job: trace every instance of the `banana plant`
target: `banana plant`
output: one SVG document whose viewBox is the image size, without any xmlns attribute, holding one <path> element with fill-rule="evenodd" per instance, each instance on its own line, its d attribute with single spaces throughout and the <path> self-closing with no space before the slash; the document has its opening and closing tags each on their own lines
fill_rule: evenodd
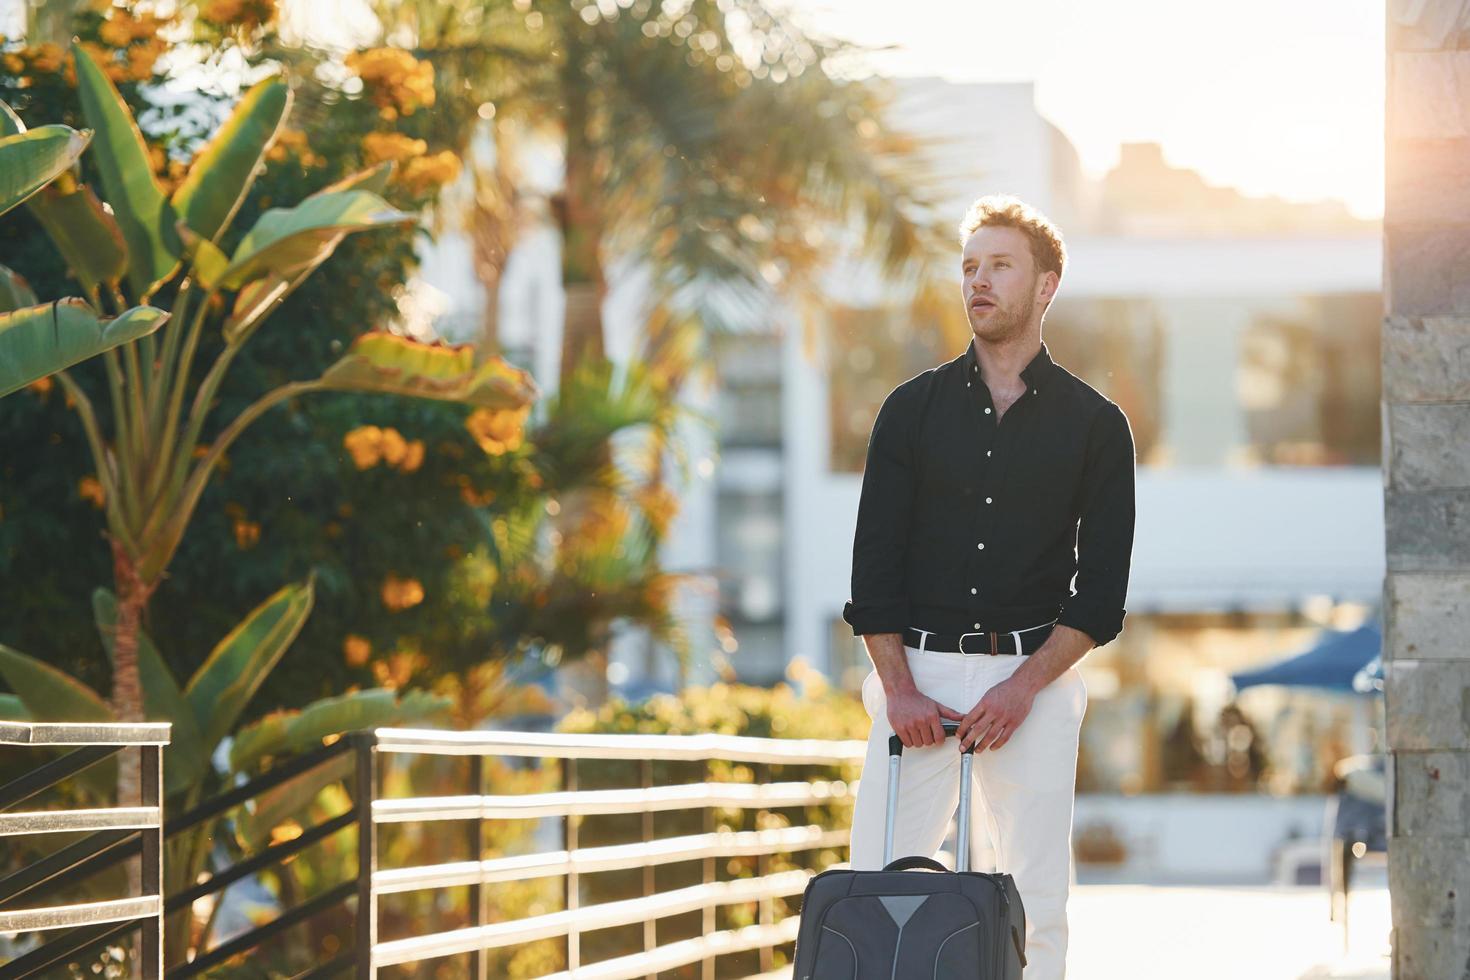
<svg viewBox="0 0 1470 980">
<path fill-rule="evenodd" d="M 53 372 L 156 331 L 167 317 L 161 310 L 140 306 L 109 320 L 99 316 L 94 305 L 77 298 L 40 305 L 23 278 L 0 265 L 0 352 L 0 397 Z M 29 131 L 11 108 L 0 100 L 0 215 L 34 198 L 55 181 L 64 180 L 93 137 L 90 130 L 77 131 L 62 125 L 46 125 Z"/>
<path fill-rule="evenodd" d="M 377 688 L 319 700 L 298 711 L 278 712 L 237 728 L 241 713 L 300 632 L 315 599 L 310 579 L 282 588 L 259 605 L 218 642 L 187 683 L 179 683 L 146 633 L 137 633 L 137 659 L 143 683 L 145 718 L 173 724 L 165 775 L 166 806 L 173 816 L 193 809 L 207 793 L 234 784 L 238 776 L 253 772 L 264 759 L 302 752 L 339 733 L 385 725 L 408 724 L 438 716 L 448 709 L 450 701 L 417 690 L 402 694 Z M 14 693 L 0 702 L 0 714 L 46 721 L 112 721 L 116 715 L 99 694 L 38 658 L 0 645 L 0 677 Z M 253 849 L 269 838 L 270 831 L 305 808 L 326 785 L 342 780 L 348 772 L 340 765 L 317 767 L 261 797 L 233 819 L 243 845 Z M 173 894 L 198 881 L 221 824 L 215 819 L 169 838 L 164 868 L 166 893 Z M 93 594 L 94 618 L 106 652 L 116 659 L 119 606 L 113 593 L 101 588 Z M 188 951 L 190 909 L 169 917 L 167 950 L 172 961 L 181 961 Z M 117 779 L 116 761 L 84 770 L 80 780 L 91 790 L 104 796 Z M 212 761 L 218 756 L 228 761 L 224 772 L 217 772 Z M 218 752 L 227 739 L 231 742 L 227 753 Z"/>
<path fill-rule="evenodd" d="M 248 90 L 170 195 L 153 176 L 143 136 L 114 85 L 85 49 L 73 44 L 77 87 L 101 194 L 69 172 L 31 198 L 30 205 L 87 294 L 84 306 L 116 313 L 103 333 L 128 335 L 103 353 L 110 410 L 109 426 L 85 390 L 63 369 L 66 359 L 35 354 L 36 312 L 9 330 L 0 318 L 0 365 L 27 358 L 27 371 L 52 370 L 78 412 L 103 492 L 106 528 L 113 559 L 115 610 L 109 639 L 113 665 L 112 713 L 121 721 L 139 720 L 149 699 L 166 696 L 146 690 L 140 627 L 147 604 L 169 566 L 213 472 L 244 430 L 270 408 L 304 394 L 328 391 L 379 392 L 459 402 L 497 409 L 520 409 L 536 397 L 529 375 L 495 358 L 476 366 L 470 349 L 418 342 L 380 332 L 364 333 L 323 376 L 270 389 L 231 419 L 210 420 L 222 384 L 238 354 L 287 296 L 321 265 L 348 235 L 412 224 L 416 216 L 393 208 L 380 197 L 391 173 L 386 165 L 350 176 L 290 206 L 267 209 L 228 252 L 222 242 L 292 107 L 289 85 L 280 77 L 265 78 Z M 217 329 L 224 343 L 207 370 L 195 363 L 205 329 Z M 85 309 L 68 302 L 43 306 L 53 318 L 84 319 Z M 126 799 L 136 795 L 136 773 L 124 762 L 118 789 Z M 170 296 L 169 309 L 137 306 L 163 296 Z M 206 425 L 217 432 L 205 446 Z"/>
</svg>

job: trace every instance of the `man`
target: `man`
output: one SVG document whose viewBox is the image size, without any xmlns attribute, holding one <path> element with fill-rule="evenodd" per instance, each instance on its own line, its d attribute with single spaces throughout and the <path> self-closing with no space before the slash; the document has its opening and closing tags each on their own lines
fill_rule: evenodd
<svg viewBox="0 0 1470 980">
<path fill-rule="evenodd" d="M 882 863 L 889 735 L 897 732 L 904 746 L 893 854 L 933 854 L 957 804 L 960 745 L 975 746 L 975 828 L 988 834 L 1000 870 L 1014 874 L 1027 917 L 1027 980 L 1060 980 L 1065 973 L 1067 896 L 1073 877 L 1071 834 L 1078 738 L 1088 696 L 1076 664 L 1090 648 L 1107 643 L 1121 631 L 1134 528 L 1134 444 L 1122 409 L 1053 361 L 1041 337 L 1042 320 L 1058 289 L 1066 260 L 1062 237 L 1046 218 L 1014 197 L 985 197 L 974 203 L 961 225 L 962 293 L 974 338 L 964 355 L 901 384 L 883 403 L 871 434 L 855 535 L 851 596 L 843 617 L 863 639 L 876 669 L 863 682 L 863 700 L 873 720 L 851 837 L 851 864 L 854 869 L 878 869 Z M 958 741 L 945 741 L 943 720 L 959 722 Z"/>
</svg>

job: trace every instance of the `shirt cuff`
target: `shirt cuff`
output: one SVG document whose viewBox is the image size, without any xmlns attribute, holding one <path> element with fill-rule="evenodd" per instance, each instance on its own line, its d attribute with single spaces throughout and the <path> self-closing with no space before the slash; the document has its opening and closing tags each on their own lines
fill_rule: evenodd
<svg viewBox="0 0 1470 980">
<path fill-rule="evenodd" d="M 871 601 L 856 602 L 849 600 L 844 605 L 843 618 L 853 629 L 854 636 L 890 633 L 901 633 L 909 626 L 909 604 L 906 600 Z"/>
<path fill-rule="evenodd" d="M 1111 641 L 1121 633 L 1125 613 L 1123 609 L 1107 610 L 1094 610 L 1082 605 L 1067 605 L 1061 612 L 1057 623 L 1081 631 L 1093 640 L 1095 647 L 1100 647 Z"/>
</svg>

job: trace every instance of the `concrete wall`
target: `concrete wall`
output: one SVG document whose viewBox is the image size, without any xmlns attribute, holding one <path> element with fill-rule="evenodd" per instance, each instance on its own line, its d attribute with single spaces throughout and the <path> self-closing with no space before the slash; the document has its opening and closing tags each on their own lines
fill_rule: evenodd
<svg viewBox="0 0 1470 980">
<path fill-rule="evenodd" d="M 1383 392 L 1387 577 L 1385 588 L 1386 721 L 1393 756 L 1389 870 L 1394 930 L 1394 976 L 1403 980 L 1433 980 L 1470 975 L 1470 632 L 1470 278 L 1466 274 L 1470 243 L 1470 10 L 1462 0 L 1389 0 L 1387 40 L 1387 178 L 1385 212 L 1386 317 L 1383 336 Z"/>
</svg>

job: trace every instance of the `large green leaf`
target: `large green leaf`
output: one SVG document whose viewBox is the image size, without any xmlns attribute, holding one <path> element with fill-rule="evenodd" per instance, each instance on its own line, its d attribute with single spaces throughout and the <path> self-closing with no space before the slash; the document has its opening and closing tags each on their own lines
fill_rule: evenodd
<svg viewBox="0 0 1470 980">
<path fill-rule="evenodd" d="M 25 278 L 7 267 L 0 265 L 0 313 L 7 313 L 15 310 L 37 305 L 37 299 Z"/>
<path fill-rule="evenodd" d="M 536 388 L 529 374 L 494 356 L 477 367 L 471 345 L 452 346 L 441 343 L 426 343 L 380 331 L 370 331 L 356 337 L 348 351 L 322 375 L 322 382 L 334 390 L 387 393 L 458 402 L 494 409 L 516 409 L 530 403 L 536 396 Z"/>
<path fill-rule="evenodd" d="M 33 657 L 0 644 L 0 677 L 19 699 L 30 720 L 41 722 L 94 722 L 109 723 L 116 720 L 111 708 L 96 692 L 70 676 Z M 100 796 L 107 796 L 116 785 L 117 773 L 116 757 L 112 757 L 79 773 L 78 780 L 92 792 Z"/>
<path fill-rule="evenodd" d="M 36 658 L 0 644 L 0 677 L 22 701 L 33 719 L 45 722 L 113 722 L 115 717 L 109 705 L 94 691 L 79 681 Z"/>
<path fill-rule="evenodd" d="M 137 656 L 146 720 L 172 723 L 172 734 L 165 767 L 166 794 L 172 795 L 198 782 L 206 772 L 213 746 L 203 743 L 195 711 L 182 694 L 174 677 L 148 635 L 140 628 L 138 632 Z M 109 660 L 113 660 L 117 610 L 116 598 L 109 590 L 99 588 L 93 592 L 94 619 Z"/>
<path fill-rule="evenodd" d="M 339 755 L 315 768 L 292 778 L 256 797 L 249 806 L 238 811 L 235 820 L 235 829 L 240 842 L 248 852 L 254 853 L 270 842 L 272 829 L 298 815 L 313 803 L 324 789 L 331 785 L 345 780 L 352 775 L 355 761 L 352 754 Z"/>
<path fill-rule="evenodd" d="M 298 754 L 320 745 L 324 738 L 343 733 L 390 725 L 402 725 L 432 717 L 450 708 L 449 699 L 416 690 L 400 695 L 389 689 L 371 689 L 319 700 L 298 711 L 278 712 L 240 730 L 231 744 L 230 759 L 232 771 L 241 772 L 254 769 L 264 757 Z"/>
<path fill-rule="evenodd" d="M 35 381 L 112 348 L 153 333 L 167 318 L 169 313 L 152 307 L 135 307 L 112 319 L 99 320 L 86 301 L 74 298 L 0 314 L 0 397 Z"/>
<path fill-rule="evenodd" d="M 31 717 L 19 696 L 10 694 L 0 694 L 0 720 L 9 721 L 29 721 Z"/>
<path fill-rule="evenodd" d="M 185 694 L 200 721 L 206 745 L 214 746 L 230 732 L 247 703 L 298 634 L 311 610 L 314 597 L 313 582 L 309 581 L 284 587 L 255 609 L 218 644 L 187 685 Z"/>
<path fill-rule="evenodd" d="M 0 138 L 0 215 L 28 199 L 74 164 L 91 139 L 91 132 L 77 131 L 63 125 L 50 125 Z"/>
<path fill-rule="evenodd" d="M 145 141 L 119 92 L 90 54 L 77 42 L 72 45 L 79 99 L 86 122 L 96 131 L 95 161 L 101 175 L 103 189 L 127 244 L 129 280 L 140 299 L 149 295 L 157 284 L 173 275 L 178 266 L 180 250 L 172 207 L 152 171 Z"/>
<path fill-rule="evenodd" d="M 322 262 L 348 233 L 415 222 L 416 216 L 393 208 L 375 194 L 360 189 L 312 195 L 293 208 L 276 208 L 265 211 L 241 241 L 222 279 L 224 288 L 236 289 L 251 280 L 270 274 L 286 277 Z"/>
<path fill-rule="evenodd" d="M 260 82 L 246 92 L 230 117 L 196 159 L 172 198 L 174 210 L 186 225 L 206 240 L 217 240 L 243 202 L 266 153 L 288 113 L 291 100 L 290 89 L 280 77 L 273 77 Z"/>
<path fill-rule="evenodd" d="M 112 214 L 108 213 L 89 185 L 76 183 L 69 175 L 49 186 L 29 202 L 30 209 L 45 229 L 75 277 L 89 293 L 105 282 L 118 282 L 127 268 L 127 250 L 121 230 Z"/>
<path fill-rule="evenodd" d="M 228 257 L 210 240 L 198 234 L 181 221 L 177 227 L 192 274 L 200 284 L 207 289 L 213 288 L 228 265 Z"/>
<path fill-rule="evenodd" d="M 9 136 L 25 132 L 26 128 L 23 122 L 10 106 L 0 99 L 0 136 Z"/>
<path fill-rule="evenodd" d="M 364 190 L 382 196 L 397 165 L 392 161 L 384 161 L 370 168 L 350 174 L 311 195 L 316 196 L 348 190 Z"/>
<path fill-rule="evenodd" d="M 331 250 L 325 249 L 310 263 L 289 275 L 274 273 L 252 280 L 239 289 L 231 314 L 222 326 L 222 333 L 227 342 L 236 343 L 272 312 L 330 256 Z M 312 198 L 348 190 L 363 190 L 381 194 L 386 187 L 395 166 L 390 160 L 376 166 L 350 175 L 313 194 Z"/>
</svg>

